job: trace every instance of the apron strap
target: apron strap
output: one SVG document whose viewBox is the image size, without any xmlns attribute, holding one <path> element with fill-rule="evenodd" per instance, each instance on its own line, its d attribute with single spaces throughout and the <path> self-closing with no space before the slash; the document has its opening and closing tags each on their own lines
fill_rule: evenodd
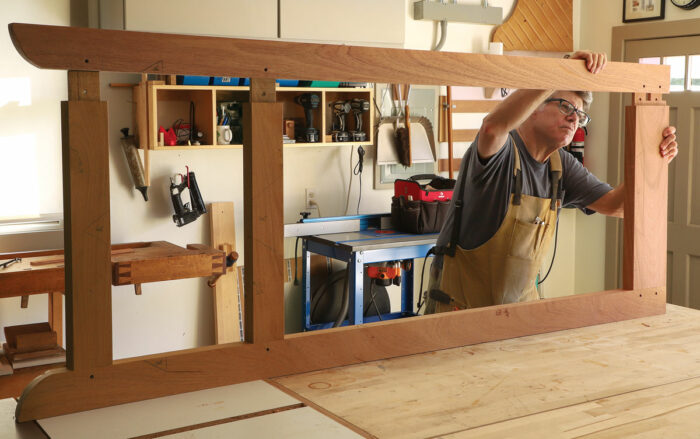
<svg viewBox="0 0 700 439">
<path fill-rule="evenodd" d="M 459 177 L 462 181 L 459 197 L 455 201 L 455 214 L 450 242 L 445 252 L 445 253 L 451 257 L 455 256 L 457 242 L 458 242 L 461 225 L 463 204 L 467 176 L 460 173 Z"/>
<path fill-rule="evenodd" d="M 556 210 L 557 206 L 557 202 L 559 197 L 559 184 L 561 179 L 562 171 L 562 165 L 559 150 L 556 150 L 550 157 L 551 188 L 551 199 L 550 210 Z"/>
<path fill-rule="evenodd" d="M 461 227 L 462 213 L 464 202 L 464 197 L 466 182 L 466 175 L 462 176 L 461 173 L 459 177 L 462 181 L 459 197 L 455 201 L 455 214 L 450 242 L 445 252 L 449 256 L 454 257 Z M 520 197 L 522 190 L 522 176 L 519 153 L 512 134 L 508 134 L 511 140 L 512 147 L 515 153 L 514 167 L 515 189 L 514 204 L 520 204 Z"/>
<path fill-rule="evenodd" d="M 512 134 L 510 136 L 514 153 L 514 166 L 513 171 L 515 180 L 513 196 L 513 205 L 520 205 L 521 200 L 522 188 L 522 173 L 519 152 Z"/>
</svg>

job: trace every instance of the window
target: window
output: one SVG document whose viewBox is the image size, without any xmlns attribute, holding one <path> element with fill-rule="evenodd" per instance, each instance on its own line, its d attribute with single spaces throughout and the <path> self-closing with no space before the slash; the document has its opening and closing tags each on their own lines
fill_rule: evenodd
<svg viewBox="0 0 700 439">
<path fill-rule="evenodd" d="M 671 56 L 663 58 L 663 64 L 671 66 L 671 71 L 670 92 L 681 92 L 685 90 L 685 56 Z"/>
<path fill-rule="evenodd" d="M 700 91 L 700 55 L 693 55 L 689 57 L 688 80 L 688 84 L 687 89 L 691 91 Z"/>
</svg>

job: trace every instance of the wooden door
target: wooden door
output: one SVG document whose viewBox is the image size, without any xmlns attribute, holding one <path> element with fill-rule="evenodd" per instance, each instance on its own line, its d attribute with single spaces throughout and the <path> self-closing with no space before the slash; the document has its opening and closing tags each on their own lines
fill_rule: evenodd
<svg viewBox="0 0 700 439">
<path fill-rule="evenodd" d="M 625 62 L 662 63 L 671 64 L 671 93 L 664 97 L 670 108 L 670 123 L 677 127 L 679 154 L 669 167 L 668 227 L 667 280 L 667 299 L 669 303 L 700 309 L 700 131 L 700 57 L 700 36 L 695 36 L 629 41 L 625 44 Z"/>
</svg>

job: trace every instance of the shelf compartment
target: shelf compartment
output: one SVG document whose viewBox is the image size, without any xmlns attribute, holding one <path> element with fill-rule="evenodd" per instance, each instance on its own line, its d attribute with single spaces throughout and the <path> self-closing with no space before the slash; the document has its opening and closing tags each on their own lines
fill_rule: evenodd
<svg viewBox="0 0 700 439">
<path fill-rule="evenodd" d="M 323 142 L 323 132 L 322 127 L 324 123 L 323 119 L 323 94 L 321 90 L 305 88 L 301 89 L 296 87 L 285 87 L 283 88 L 277 88 L 277 102 L 283 103 L 283 125 L 285 120 L 293 120 L 295 125 L 295 138 L 298 139 L 303 136 L 306 128 L 306 123 L 305 108 L 295 102 L 296 97 L 306 93 L 311 93 L 316 95 L 321 99 L 318 108 L 312 110 L 313 118 L 313 127 L 317 129 L 319 133 L 319 142 Z M 285 144 L 286 147 L 294 144 Z M 313 145 L 316 143 L 309 143 Z"/>
<path fill-rule="evenodd" d="M 336 88 L 334 89 L 326 89 L 324 94 L 326 102 L 324 109 L 325 120 L 324 129 L 324 137 L 321 141 L 325 143 L 354 144 L 373 144 L 374 131 L 373 127 L 374 113 L 373 90 L 368 88 L 363 89 L 357 88 Z M 362 142 L 333 142 L 332 137 L 333 125 L 337 119 L 333 111 L 333 104 L 337 101 L 348 101 L 354 98 L 366 99 L 370 105 L 369 110 L 361 113 L 362 123 L 362 129 L 366 134 L 366 141 Z M 346 131 L 349 132 L 356 129 L 355 115 L 351 110 L 345 117 Z"/>
<path fill-rule="evenodd" d="M 214 88 L 215 100 L 214 116 L 216 119 L 221 102 L 231 102 L 235 101 L 241 103 L 241 112 L 238 124 L 238 134 L 234 133 L 232 143 L 228 144 L 218 144 L 218 141 L 215 130 L 215 146 L 222 147 L 230 147 L 236 145 L 240 145 L 242 142 L 243 120 L 243 112 L 242 105 L 249 102 L 249 87 L 227 87 L 223 86 Z M 232 125 L 232 131 L 235 131 Z M 214 129 L 216 130 L 216 124 Z"/>
<path fill-rule="evenodd" d="M 203 137 L 199 140 L 201 144 L 210 145 L 214 143 L 215 133 L 214 93 L 211 88 L 202 86 L 198 87 L 193 86 L 189 87 L 160 85 L 151 85 L 149 88 L 150 92 L 149 103 L 151 117 L 150 122 L 149 134 L 150 138 L 149 147 L 155 149 L 167 148 L 167 145 L 160 146 L 158 140 L 158 131 L 160 126 L 169 129 L 178 120 L 182 120 L 187 125 L 190 120 L 190 102 L 194 103 L 194 122 L 195 128 L 203 133 Z"/>
</svg>

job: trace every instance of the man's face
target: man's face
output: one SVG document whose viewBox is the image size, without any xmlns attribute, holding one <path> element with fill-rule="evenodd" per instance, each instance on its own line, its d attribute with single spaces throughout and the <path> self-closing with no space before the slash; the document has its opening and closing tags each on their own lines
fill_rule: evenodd
<svg viewBox="0 0 700 439">
<path fill-rule="evenodd" d="M 578 117 L 575 111 L 569 115 L 563 114 L 559 107 L 560 101 L 551 101 L 541 105 L 539 109 L 533 113 L 534 121 L 538 131 L 541 135 L 548 138 L 560 148 L 569 144 L 573 138 L 575 132 L 578 127 Z M 576 93 L 565 91 L 555 93 L 548 99 L 564 99 L 574 105 L 578 110 L 582 110 L 583 106 L 583 101 Z"/>
</svg>

